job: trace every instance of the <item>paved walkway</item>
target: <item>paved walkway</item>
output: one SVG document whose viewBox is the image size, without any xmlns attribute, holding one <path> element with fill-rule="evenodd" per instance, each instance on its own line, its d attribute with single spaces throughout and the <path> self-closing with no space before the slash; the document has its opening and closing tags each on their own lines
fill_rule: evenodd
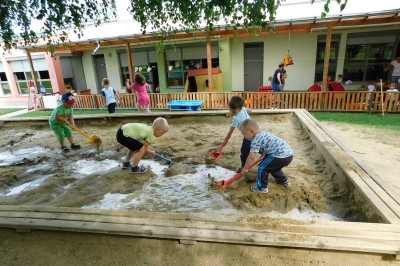
<svg viewBox="0 0 400 266">
<path fill-rule="evenodd" d="M 2 118 L 7 118 L 16 116 L 29 112 L 27 108 L 26 108 L 22 110 L 21 110 L 6 114 L 0 116 L 0 120 Z"/>
</svg>

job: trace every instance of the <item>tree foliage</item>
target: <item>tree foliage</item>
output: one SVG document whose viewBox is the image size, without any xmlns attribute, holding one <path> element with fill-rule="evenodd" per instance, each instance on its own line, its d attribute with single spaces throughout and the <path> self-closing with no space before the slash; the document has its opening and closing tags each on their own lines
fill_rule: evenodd
<svg viewBox="0 0 400 266">
<path fill-rule="evenodd" d="M 130 4 L 129 10 L 132 15 L 132 19 L 140 23 L 144 35 L 147 30 L 163 35 L 162 40 L 167 39 L 167 34 L 176 32 L 180 30 L 192 31 L 203 27 L 212 32 L 221 25 L 235 30 L 240 27 L 257 31 L 257 28 L 266 29 L 270 24 L 274 23 L 277 10 L 283 0 L 128 0 Z M 3 42 L 3 49 L 8 50 L 19 45 L 33 45 L 37 43 L 39 38 L 45 38 L 49 48 L 53 52 L 54 44 L 66 42 L 67 31 L 72 30 L 81 37 L 83 28 L 90 22 L 99 25 L 107 20 L 117 18 L 116 0 L 24 0 L 20 1 L 0 0 L 0 37 Z M 43 25 L 40 32 L 35 32 L 32 28 L 32 21 L 39 21 Z M 322 17 L 326 17 L 331 0 L 326 0 Z M 336 0 L 343 9 L 348 0 Z"/>
</svg>

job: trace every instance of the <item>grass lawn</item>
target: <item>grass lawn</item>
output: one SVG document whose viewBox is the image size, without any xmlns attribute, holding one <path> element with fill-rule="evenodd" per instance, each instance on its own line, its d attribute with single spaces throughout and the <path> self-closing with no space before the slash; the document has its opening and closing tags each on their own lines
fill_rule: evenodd
<svg viewBox="0 0 400 266">
<path fill-rule="evenodd" d="M 104 110 L 96 110 L 98 109 L 93 110 L 89 110 L 81 109 L 83 110 L 78 109 L 74 109 L 74 115 L 82 115 L 101 114 L 108 114 L 108 110 L 102 109 Z M 16 117 L 32 117 L 47 116 L 51 116 L 51 115 L 53 111 L 35 111 L 23 114 L 22 114 Z M 117 108 L 116 113 L 141 113 L 137 110 L 132 110 L 118 109 Z M 156 109 L 155 110 L 151 110 L 151 112 L 164 112 L 169 110 Z"/>
<path fill-rule="evenodd" d="M 25 109 L 23 108 L 0 108 L 0 115 L 2 115 L 14 112 Z"/>
<path fill-rule="evenodd" d="M 381 113 L 374 113 L 370 114 L 366 113 L 351 113 L 329 112 L 310 112 L 317 120 L 322 121 L 336 122 L 343 123 L 361 125 L 371 127 L 400 131 L 400 114 L 385 114 L 383 118 Z"/>
</svg>

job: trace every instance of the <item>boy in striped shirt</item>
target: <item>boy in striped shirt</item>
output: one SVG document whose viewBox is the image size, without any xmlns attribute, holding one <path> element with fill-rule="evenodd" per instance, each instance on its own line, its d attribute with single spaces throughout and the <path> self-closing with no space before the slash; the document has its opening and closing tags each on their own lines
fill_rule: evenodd
<svg viewBox="0 0 400 266">
<path fill-rule="evenodd" d="M 286 187 L 290 187 L 290 182 L 285 174 L 282 170 L 282 168 L 290 164 L 293 159 L 293 152 L 290 146 L 285 141 L 271 133 L 265 131 L 261 131 L 256 120 L 252 119 L 247 119 L 241 123 L 239 128 L 245 138 L 251 141 L 250 154 L 247 159 L 246 163 L 242 170 L 243 175 L 249 171 L 249 167 L 255 160 L 256 154 L 259 153 L 264 157 L 259 166 L 257 177 L 257 185 L 250 187 L 252 191 L 264 193 L 268 193 L 268 177 L 270 173 L 275 179 L 277 183 Z"/>
</svg>

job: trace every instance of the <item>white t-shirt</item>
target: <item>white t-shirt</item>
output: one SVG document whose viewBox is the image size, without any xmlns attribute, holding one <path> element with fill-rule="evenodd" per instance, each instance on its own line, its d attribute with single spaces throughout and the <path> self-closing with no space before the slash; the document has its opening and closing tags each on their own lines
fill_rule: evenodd
<svg viewBox="0 0 400 266">
<path fill-rule="evenodd" d="M 400 76 L 400 63 L 397 62 L 397 60 L 393 60 L 391 63 L 391 64 L 393 67 L 393 71 L 392 75 L 395 76 Z"/>
<path fill-rule="evenodd" d="M 376 89 L 374 85 L 369 85 L 368 87 L 368 91 L 371 92 L 375 91 Z"/>
<path fill-rule="evenodd" d="M 232 122 L 232 127 L 239 128 L 240 124 L 245 120 L 250 118 L 250 117 L 247 111 L 247 108 L 243 107 L 242 108 L 242 109 L 238 114 L 233 117 Z"/>
</svg>

